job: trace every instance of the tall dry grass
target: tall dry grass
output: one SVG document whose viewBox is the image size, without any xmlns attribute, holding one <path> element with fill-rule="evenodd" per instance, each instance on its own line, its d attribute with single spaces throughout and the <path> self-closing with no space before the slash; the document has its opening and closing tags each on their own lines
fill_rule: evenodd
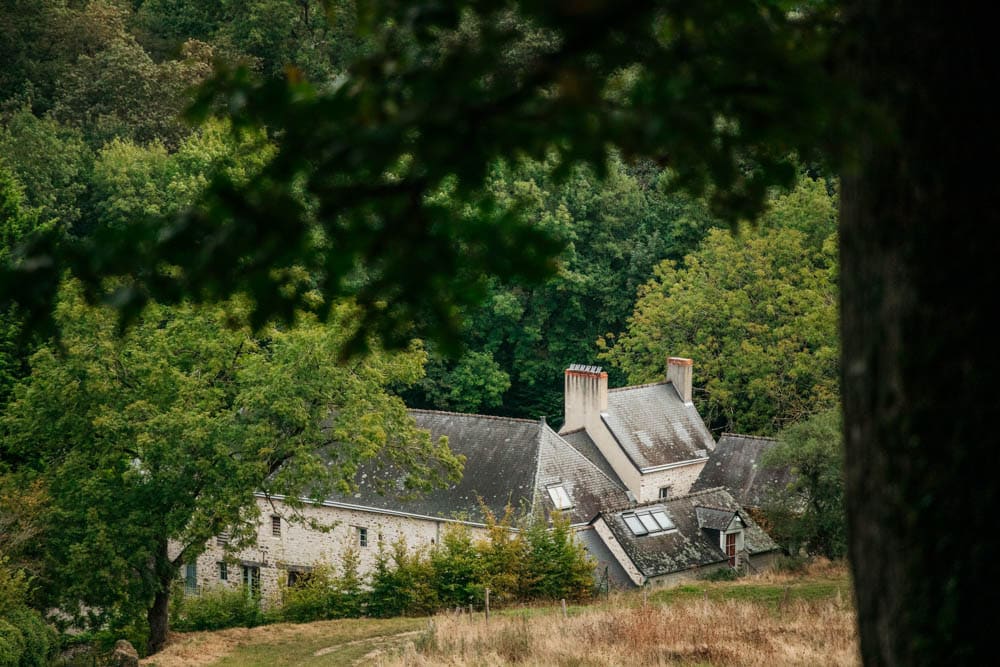
<svg viewBox="0 0 1000 667">
<path fill-rule="evenodd" d="M 593 608 L 565 620 L 560 614 L 530 617 L 506 616 L 493 618 L 488 624 L 481 618 L 445 615 L 434 618 L 434 627 L 394 656 L 379 656 L 379 665 L 416 667 L 430 665 L 472 666 L 513 664 L 546 666 L 691 665 L 859 665 L 853 610 L 849 601 L 838 598 L 834 600 L 789 602 L 776 611 L 758 603 L 693 601 L 665 606 Z"/>
</svg>

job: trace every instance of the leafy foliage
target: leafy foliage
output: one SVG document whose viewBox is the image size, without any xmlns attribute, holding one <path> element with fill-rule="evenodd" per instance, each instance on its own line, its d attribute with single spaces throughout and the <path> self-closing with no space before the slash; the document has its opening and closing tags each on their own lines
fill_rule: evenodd
<svg viewBox="0 0 1000 667">
<path fill-rule="evenodd" d="M 214 630 L 232 627 L 254 627 L 261 624 L 264 619 L 260 606 L 260 600 L 240 588 L 231 589 L 219 587 L 198 593 L 177 596 L 178 603 L 172 610 L 171 620 L 173 628 L 179 631 L 191 631 Z"/>
<path fill-rule="evenodd" d="M 5 555 L 0 550 L 0 664 L 28 667 L 41 667 L 48 664 L 58 646 L 57 634 L 43 619 L 41 615 L 28 607 L 29 581 L 24 572 L 11 566 Z"/>
<path fill-rule="evenodd" d="M 789 12 L 783 3 L 759 2 L 631 7 L 528 2 L 443 6 L 433 3 L 376 3 L 357 16 L 331 2 L 335 26 L 359 35 L 342 53 L 342 66 L 318 66 L 331 43 L 305 19 L 316 3 L 227 3 L 221 16 L 197 2 L 196 32 L 245 21 L 254 46 L 277 64 L 294 58 L 321 80 L 310 81 L 294 66 L 283 79 L 255 77 L 248 67 L 222 67 L 200 93 L 191 117 L 200 119 L 224 109 L 237 128 L 267 127 L 277 141 L 277 154 L 259 174 L 241 184 L 217 177 L 197 208 L 167 222 L 153 222 L 91 244 L 52 235 L 27 251 L 32 260 L 7 269 L 0 292 L 30 310 L 32 326 L 47 319 L 65 267 L 83 279 L 90 298 L 110 301 L 131 317 L 150 299 L 173 303 L 185 295 L 207 300 L 246 291 L 254 296 L 254 324 L 309 308 L 326 314 L 343 295 L 357 300 L 364 329 L 398 345 L 410 339 L 414 324 L 453 351 L 460 339 L 460 310 L 483 302 L 490 278 L 536 282 L 553 274 L 560 244 L 517 211 L 506 209 L 486 185 L 495 160 L 555 158 L 560 178 L 573 163 L 586 162 L 603 175 L 612 145 L 626 155 L 670 159 L 679 186 L 708 196 L 712 212 L 731 222 L 760 212 L 770 185 L 791 183 L 795 171 L 789 155 L 798 148 L 807 162 L 815 157 L 817 127 L 836 146 L 837 129 L 855 115 L 845 88 L 825 67 L 832 10 L 823 2 Z M 132 37 L 119 34 L 124 21 L 111 6 L 93 2 L 84 12 L 103 17 L 80 32 L 91 47 L 55 78 L 52 106 L 58 118 L 85 117 L 85 131 L 94 141 L 113 134 L 145 141 L 156 135 L 171 146 L 178 136 L 164 122 L 173 94 L 150 100 L 151 81 L 168 90 L 198 79 L 204 51 L 167 63 L 151 63 Z M 298 263 L 313 277 L 324 301 L 286 290 L 280 275 Z M 102 279 L 117 275 L 131 287 L 112 296 Z M 298 39 L 291 49 L 272 38 L 291 25 Z M 126 106 L 106 94 L 121 89 Z M 840 113 L 828 113 L 834 99 Z"/>
<path fill-rule="evenodd" d="M 256 507 L 252 493 L 262 491 L 298 498 L 349 490 L 360 462 L 377 456 L 406 470 L 405 489 L 422 489 L 458 475 L 461 464 L 445 447 L 416 428 L 400 400 L 384 391 L 386 386 L 416 381 L 424 355 L 418 348 L 392 354 L 376 352 L 344 366 L 331 363 L 355 329 L 357 312 L 348 304 L 340 308 L 335 327 L 304 323 L 296 330 L 269 329 L 265 339 L 252 338 L 245 322 L 247 307 L 235 301 L 213 309 L 151 307 L 125 338 L 119 338 L 114 315 L 106 309 L 89 309 L 71 285 L 65 292 L 58 312 L 63 331 L 63 353 L 45 346 L 32 357 L 32 374 L 22 382 L 3 419 L 3 456 L 44 481 L 50 500 L 43 522 L 52 530 L 46 545 L 46 602 L 73 609 L 85 603 L 95 625 L 111 617 L 133 618 L 166 591 L 179 566 L 198 553 L 210 537 L 229 527 L 236 541 L 255 535 Z M 181 549 L 168 554 L 167 540 L 176 540 Z"/>
<path fill-rule="evenodd" d="M 788 427 L 781 433 L 780 444 L 767 453 L 761 465 L 790 467 L 795 479 L 787 488 L 779 490 L 766 503 L 763 511 L 774 536 L 794 554 L 804 547 L 808 552 L 831 558 L 843 558 L 847 552 L 846 519 L 844 500 L 843 441 L 841 413 L 839 407 L 819 413 L 807 420 Z"/>
<path fill-rule="evenodd" d="M 327 565 L 318 565 L 305 575 L 295 585 L 283 587 L 281 591 L 281 605 L 278 614 L 281 619 L 294 622 L 307 622 L 317 620 L 360 617 L 363 611 L 367 594 L 363 587 L 363 579 L 358 571 L 360 555 L 356 549 L 347 549 L 342 556 L 339 574 Z"/>
<path fill-rule="evenodd" d="M 791 193 L 777 198 L 756 232 L 745 229 L 741 238 L 719 230 L 710 232 L 703 246 L 685 258 L 684 267 L 668 260 L 657 267 L 653 279 L 642 288 L 626 332 L 616 339 L 607 336 L 602 343 L 613 346 L 601 355 L 638 383 L 659 380 L 667 357 L 673 355 L 695 358 L 695 403 L 713 429 L 766 435 L 837 401 L 839 377 L 839 341 L 837 329 L 837 271 L 834 201 L 823 182 L 805 180 Z"/>
<path fill-rule="evenodd" d="M 462 339 L 468 351 L 457 359 L 446 359 L 432 347 L 427 376 L 407 398 L 413 403 L 441 409 L 494 412 L 531 417 L 546 415 L 557 421 L 562 412 L 562 372 L 569 364 L 593 360 L 595 338 L 609 331 L 620 331 L 625 325 L 637 288 L 648 279 L 655 265 L 666 258 L 680 260 L 697 246 L 710 228 L 723 225 L 712 217 L 705 202 L 673 191 L 670 173 L 650 164 L 628 166 L 617 158 L 610 160 L 603 181 L 591 169 L 576 168 L 563 183 L 553 177 L 554 164 L 524 160 L 511 167 L 496 167 L 487 185 L 503 207 L 517 210 L 564 245 L 557 274 L 539 286 L 491 284 L 484 307 L 468 311 Z"/>
</svg>

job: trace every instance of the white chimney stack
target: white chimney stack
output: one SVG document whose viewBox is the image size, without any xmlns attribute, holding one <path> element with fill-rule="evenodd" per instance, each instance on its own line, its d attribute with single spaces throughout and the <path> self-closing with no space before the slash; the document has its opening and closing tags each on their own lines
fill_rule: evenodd
<svg viewBox="0 0 1000 667">
<path fill-rule="evenodd" d="M 683 402 L 686 404 L 692 403 L 692 386 L 693 362 L 691 359 L 678 357 L 669 357 L 667 361 L 667 381 L 671 382 Z"/>
<path fill-rule="evenodd" d="M 608 375 L 601 367 L 573 364 L 565 372 L 565 386 L 564 390 L 565 420 L 562 431 L 570 431 L 584 427 L 589 419 L 599 419 L 599 414 L 608 410 Z"/>
</svg>

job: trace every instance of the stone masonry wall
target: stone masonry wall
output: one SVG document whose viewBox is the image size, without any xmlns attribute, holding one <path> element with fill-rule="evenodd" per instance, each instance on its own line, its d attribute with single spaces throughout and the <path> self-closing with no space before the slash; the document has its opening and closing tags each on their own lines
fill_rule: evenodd
<svg viewBox="0 0 1000 667">
<path fill-rule="evenodd" d="M 221 581 L 219 564 L 226 556 L 224 548 L 212 540 L 196 562 L 197 587 L 200 591 L 220 586 L 237 587 L 242 585 L 242 565 L 259 566 L 262 598 L 266 601 L 273 599 L 280 590 L 280 585 L 287 580 L 289 569 L 305 569 L 325 563 L 339 570 L 343 553 L 352 545 L 360 555 L 359 571 L 363 575 L 373 570 L 380 537 L 388 548 L 401 537 L 410 549 L 425 548 L 438 543 L 449 522 L 443 520 L 391 515 L 382 512 L 310 505 L 299 510 L 302 516 L 333 526 L 332 530 L 325 532 L 311 529 L 300 521 L 287 521 L 294 514 L 282 502 L 257 498 L 261 513 L 256 546 L 229 555 L 228 580 Z M 281 516 L 280 536 L 272 533 L 272 516 Z M 359 544 L 359 528 L 367 528 L 367 547 Z M 473 527 L 473 532 L 486 532 L 481 528 Z"/>
</svg>

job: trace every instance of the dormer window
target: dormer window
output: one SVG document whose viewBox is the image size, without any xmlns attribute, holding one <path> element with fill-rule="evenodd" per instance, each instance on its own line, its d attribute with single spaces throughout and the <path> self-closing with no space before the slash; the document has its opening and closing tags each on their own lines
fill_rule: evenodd
<svg viewBox="0 0 1000 667">
<path fill-rule="evenodd" d="M 562 484 L 547 486 L 547 491 L 556 510 L 564 510 L 573 507 L 573 503 Z"/>
<path fill-rule="evenodd" d="M 655 509 L 653 510 L 624 514 L 623 518 L 626 524 L 635 536 L 640 536 L 675 530 L 675 525 L 663 509 Z"/>
</svg>

